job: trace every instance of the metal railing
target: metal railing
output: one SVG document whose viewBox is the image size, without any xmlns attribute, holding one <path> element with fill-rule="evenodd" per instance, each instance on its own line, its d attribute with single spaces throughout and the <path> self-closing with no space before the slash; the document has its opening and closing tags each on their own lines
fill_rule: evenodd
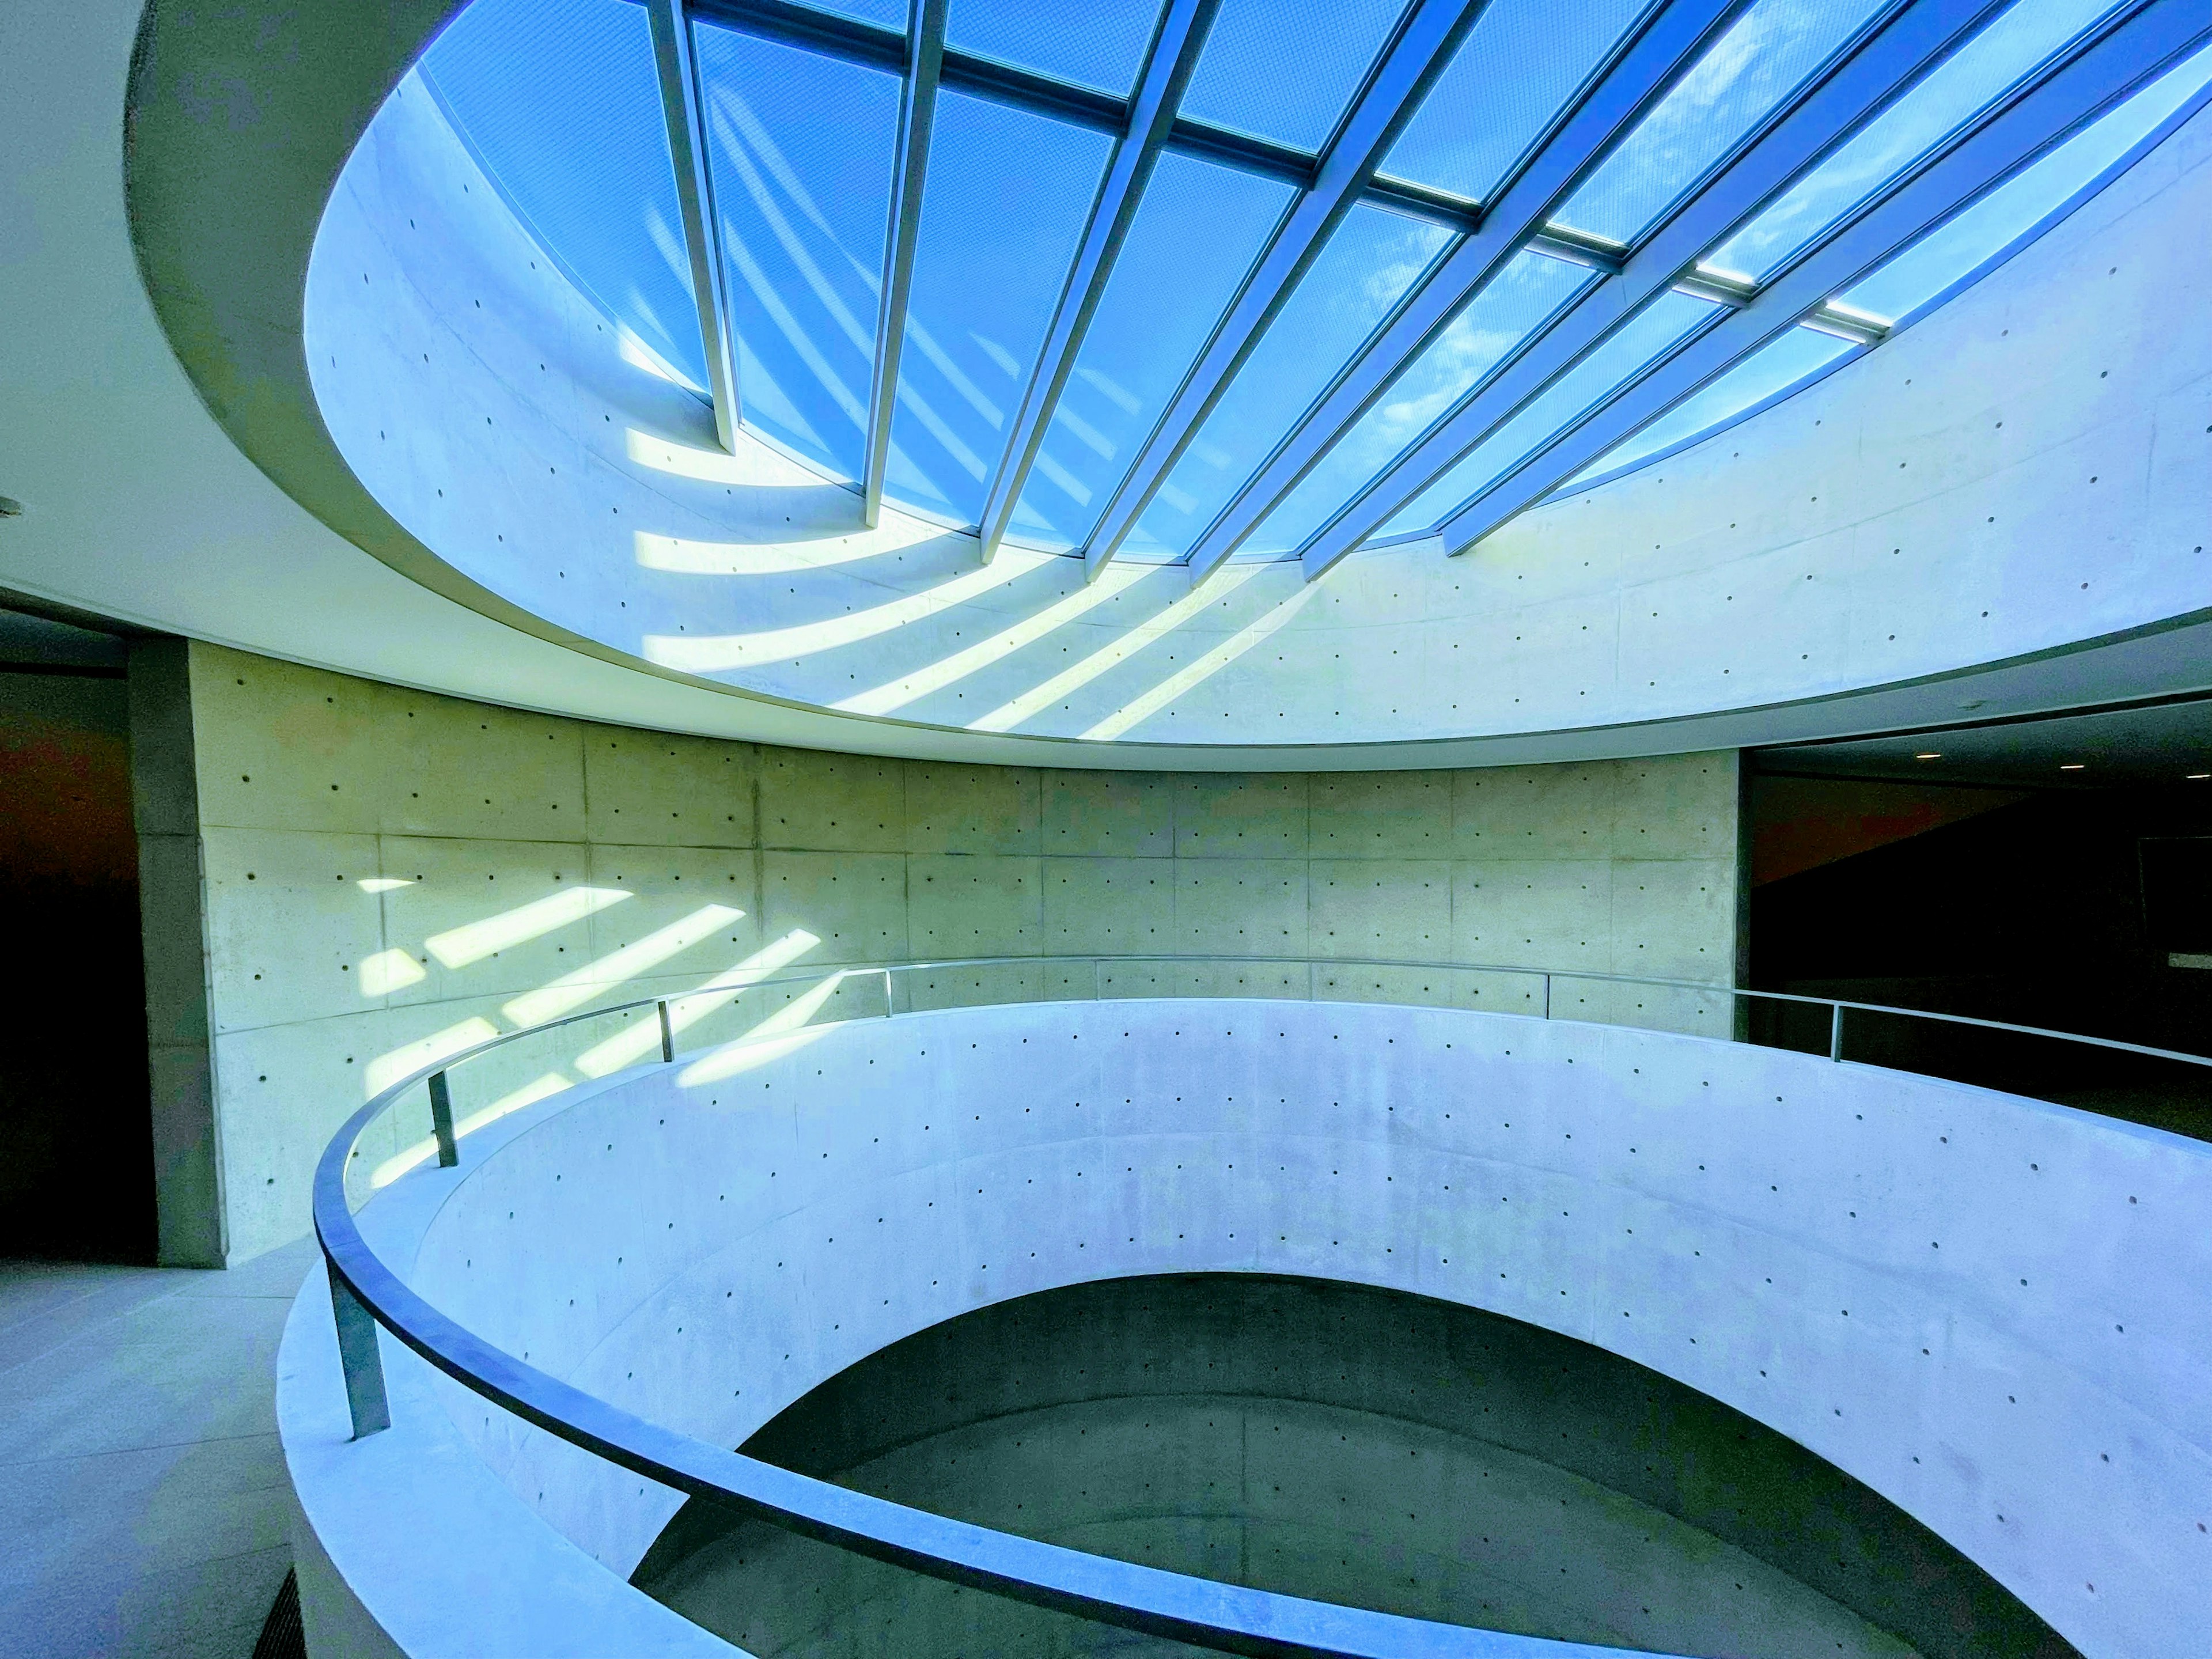
<svg viewBox="0 0 2212 1659">
<path fill-rule="evenodd" d="M 422 1152 L 448 1169 L 459 1162 L 449 1073 L 473 1059 L 567 1027 L 654 1011 L 661 1063 L 674 1062 L 681 1011 L 702 1000 L 726 1005 L 781 985 L 881 984 L 883 1018 L 915 1011 L 916 977 L 1016 969 L 1061 981 L 1047 994 L 939 1002 L 935 1007 L 1191 994 L 1109 984 L 1109 971 L 1222 969 L 1269 977 L 1277 1000 L 1407 1002 L 1411 986 L 1365 995 L 1340 982 L 1370 970 L 1455 977 L 1472 1003 L 1481 1001 L 1480 976 L 1524 982 L 1520 1012 L 1555 1020 L 1555 986 L 1578 983 L 1659 991 L 1727 1008 L 1727 1030 L 1704 1034 L 1757 1042 L 1744 1012 L 1762 1006 L 1784 1012 L 1823 1010 L 1827 1059 L 1843 1061 L 1847 1018 L 1908 1020 L 2198 1068 L 2191 1077 L 2212 1083 L 2212 1057 L 1966 1016 L 1680 980 L 1578 970 L 1381 958 L 1127 956 L 964 958 L 763 975 L 734 987 L 636 1000 L 592 1008 L 488 1039 L 425 1065 L 376 1094 L 328 1143 L 312 1190 L 314 1225 L 327 1267 L 354 1438 L 388 1428 L 390 1413 L 376 1332 L 379 1325 L 441 1371 L 524 1420 L 644 1478 L 878 1560 L 1038 1606 L 1209 1648 L 1276 1659 L 1441 1659 L 1441 1656 L 1626 1656 L 1626 1652 L 1413 1619 L 1231 1585 L 1066 1548 L 931 1514 L 793 1472 L 653 1424 L 515 1358 L 441 1314 L 403 1282 L 372 1250 L 356 1224 L 349 1181 L 366 1130 L 426 1084 L 432 1133 Z M 1088 963 L 1088 999 L 1067 983 Z"/>
</svg>

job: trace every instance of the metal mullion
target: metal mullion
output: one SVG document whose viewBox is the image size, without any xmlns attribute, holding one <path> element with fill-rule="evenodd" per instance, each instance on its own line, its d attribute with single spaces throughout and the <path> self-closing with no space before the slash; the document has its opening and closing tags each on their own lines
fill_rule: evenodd
<svg viewBox="0 0 2212 1659">
<path fill-rule="evenodd" d="M 948 0 L 909 0 L 909 27 L 893 184 L 885 238 L 863 463 L 863 514 L 866 525 L 878 523 L 892 427 L 915 253 L 916 248 L 942 58 Z"/>
<path fill-rule="evenodd" d="M 1584 90 L 1571 112 L 1522 165 L 1474 231 L 1452 249 L 1397 314 L 1370 337 L 1328 394 L 1317 401 L 1193 548 L 1194 571 L 1214 569 L 1234 551 L 1427 345 L 1447 328 L 1466 303 L 1535 236 L 1545 235 L 1549 216 L 1603 155 L 1696 60 L 1714 35 L 1740 11 L 1747 0 L 1676 0 L 1654 10 L 1643 30 Z M 1609 257 L 1598 249 L 1572 253 L 1577 263 L 1597 263 Z"/>
<path fill-rule="evenodd" d="M 1129 532 L 1338 226 L 1363 196 L 1376 167 L 1483 9 L 1480 0 L 1413 0 L 1319 158 L 1313 187 L 1292 204 L 1192 371 L 1109 499 L 1085 550 L 1086 568 L 1094 577 Z"/>
<path fill-rule="evenodd" d="M 2013 173 L 2185 52 L 2212 36 L 2212 22 L 2195 0 L 2147 0 L 2075 55 L 2050 70 L 2002 112 L 1981 119 L 1941 156 L 1820 242 L 1782 277 L 1617 397 L 1606 399 L 1455 511 L 1438 527 L 1449 552 L 1459 553 L 1579 472 L 1583 467 L 1790 328 L 1822 315 L 1826 301 Z"/>
<path fill-rule="evenodd" d="M 1695 273 L 1695 261 L 1911 85 L 1998 8 L 1993 3 L 1962 9 L 1938 0 L 1919 0 L 1893 13 L 1768 128 L 1765 138 L 1739 154 L 1647 235 L 1621 268 L 1620 279 L 1592 286 L 1554 323 L 1431 428 L 1429 434 L 1374 480 L 1308 540 L 1302 556 L 1309 578 L 1318 576 L 1358 545 L 1430 483 L 1659 293 L 1672 286 L 1740 306 L 1749 297 L 1715 290 Z"/>
<path fill-rule="evenodd" d="M 741 416 L 718 215 L 715 211 L 699 78 L 683 0 L 647 0 L 647 7 L 659 92 L 672 160 L 718 441 L 724 452 L 734 453 Z"/>
<path fill-rule="evenodd" d="M 1221 0 L 1169 0 L 1139 77 L 1128 130 L 1118 141 L 1091 209 L 1090 219 L 989 486 L 979 527 L 982 557 L 988 563 L 999 548 L 1175 119 L 1176 111 Z"/>
</svg>

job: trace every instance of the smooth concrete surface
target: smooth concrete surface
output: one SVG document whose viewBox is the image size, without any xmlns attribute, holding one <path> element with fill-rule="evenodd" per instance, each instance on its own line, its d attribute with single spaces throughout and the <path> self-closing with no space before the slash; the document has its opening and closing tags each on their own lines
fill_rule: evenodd
<svg viewBox="0 0 2212 1659">
<path fill-rule="evenodd" d="M 133 820 L 138 844 L 140 916 L 145 977 L 149 1085 L 153 1117 L 158 1259 L 164 1266 L 218 1267 L 228 1259 L 227 1214 L 209 1006 L 209 968 L 189 641 L 171 638 L 135 640 L 130 647 L 129 694 Z"/>
<path fill-rule="evenodd" d="M 1088 588 L 1078 560 L 1006 549 L 984 569 L 973 539 L 895 513 L 863 532 L 857 498 L 755 441 L 715 453 L 703 409 L 658 408 L 620 356 L 615 331 L 543 255 L 416 76 L 380 110 L 337 183 L 307 277 L 305 341 L 320 410 L 357 477 L 420 542 L 507 602 L 629 656 L 793 702 L 982 731 L 1143 744 L 1381 745 L 1676 720 L 1929 678 L 2202 611 L 2212 595 L 2200 504 L 2212 481 L 2212 452 L 2200 441 L 2212 385 L 2212 307 L 2196 244 L 2212 210 L 2212 115 L 2198 116 L 2052 233 L 1951 305 L 1807 392 L 1644 471 L 1524 516 L 1459 560 L 1426 542 L 1371 550 L 1310 587 L 1297 567 L 1233 566 L 1194 591 L 1185 568 L 1111 566 Z"/>
<path fill-rule="evenodd" d="M 943 759 L 1026 759 L 1036 739 L 822 714 L 638 671 L 489 617 L 410 579 L 359 544 L 407 543 L 461 582 L 376 506 L 346 469 L 313 408 L 300 335 L 307 249 L 356 130 L 448 8 L 140 5 L 140 0 L 88 0 L 70 7 L 15 6 L 0 14 L 0 55 L 15 71 L 0 113 L 10 207 L 0 232 L 0 310 L 16 323 L 0 341 L 0 486 L 27 510 L 0 525 L 0 586 L 141 626 L 511 706 L 656 728 Z M 1239 755 L 1147 743 L 1052 746 L 1051 765 L 1360 767 L 1579 759 L 1819 738 L 1942 722 L 1970 702 L 1990 715 L 2112 701 L 2205 684 L 2211 625 L 2098 642 L 2075 653 L 1723 717 L 1632 727 L 1588 725 L 1410 750 L 1274 749 Z M 2102 228 L 2142 216 L 2125 204 L 2199 139 L 2185 133 L 2033 251 L 2062 248 L 2094 276 Z M 1534 548 L 1495 568 L 1504 597 L 1551 595 L 1577 568 Z M 1498 646 L 1577 651 L 1615 625 L 1554 595 L 1558 624 Z M 1997 361 L 2010 434 L 2060 380 Z M 1701 659 L 1719 641 L 1745 650 L 1764 635 L 1729 616 L 1742 592 L 1696 644 Z M 1884 379 L 1917 329 L 1830 384 Z M 2048 256 L 2059 340 L 2079 336 L 2057 253 Z M 1438 568 L 1475 583 L 1457 598 L 1489 603 L 1487 554 Z M 2080 638 L 2102 626 L 2109 587 L 2081 599 Z M 1917 624 L 1852 636 L 1884 649 L 1922 637 Z M 1794 650 L 1840 679 L 1834 647 L 1807 641 Z M 1229 724 L 1196 693 L 1175 723 Z M 2151 342 L 2163 371 L 2187 349 L 2170 335 Z M 1431 697 L 1468 671 L 1443 664 L 1422 694 Z M 1322 598 L 1359 592 L 1364 560 Z M 2027 499 L 1988 534 L 2033 522 Z M 1678 495 L 1686 460 L 1656 470 Z M 1892 582 L 1885 570 L 1863 589 L 1877 604 Z M 1624 532 L 1621 546 L 1642 556 L 1644 538 Z M 1626 525 L 1645 507 L 1623 495 Z"/>
<path fill-rule="evenodd" d="M 198 646 L 191 684 L 216 1075 L 231 1250 L 249 1255 L 305 1232 L 308 1177 L 327 1136 L 372 1092 L 441 1052 L 593 1004 L 725 984 L 773 969 L 808 976 L 786 990 L 684 1007 L 687 1044 L 750 1030 L 790 995 L 820 991 L 823 1017 L 882 1012 L 881 980 L 831 982 L 841 965 L 1002 954 L 1035 961 L 976 976 L 902 981 L 900 1006 L 1051 994 L 1307 994 L 1307 971 L 1239 969 L 1237 957 L 1276 957 L 1328 958 L 1534 963 L 1728 983 L 1735 955 L 1736 759 L 1729 753 L 1571 766 L 1371 775 L 1076 773 L 910 763 L 648 734 L 492 708 Z M 643 1059 L 597 1024 L 509 1053 L 458 1079 L 463 1114 Z M 1726 1030 L 1721 1003 L 1560 983 L 1555 1010 Z M 1400 974 L 1342 991 L 1540 1010 L 1540 980 Z M 1159 957 L 1093 975 L 1091 954 Z"/>
<path fill-rule="evenodd" d="M 248 1659 L 292 1560 L 288 1534 L 292 1505 L 276 1431 L 273 1371 L 280 1333 L 313 1251 L 305 1243 L 226 1272 L 0 1263 L 0 1656 L 28 1659 Z"/>
<path fill-rule="evenodd" d="M 906 1504 L 1161 1567 L 1454 1623 L 1679 1653 L 1796 1659 L 1813 1654 L 2069 1659 L 2073 1650 L 1972 1565 L 1863 1486 L 1741 1413 L 1603 1350 L 1494 1314 L 1359 1285 L 1237 1273 L 1102 1280 L 997 1303 L 896 1342 L 811 1392 L 744 1443 L 747 1454 Z M 887 1569 L 693 1499 L 631 1574 L 638 1587 L 754 1652 L 879 1655 L 1085 1652 L 1105 1635 L 1094 1626 Z"/>
<path fill-rule="evenodd" d="M 2212 1617 L 2212 1422 L 2200 1380 L 2212 1355 L 2211 1148 L 2014 1097 L 1793 1054 L 1647 1031 L 1441 1009 L 1168 1000 L 1111 1004 L 1027 1004 L 863 1021 L 707 1053 L 504 1117 L 465 1144 L 459 1170 L 411 1173 L 368 1208 L 388 1254 L 434 1304 L 498 1345 L 625 1408 L 717 1443 L 737 1445 L 808 1390 L 893 1340 L 1007 1297 L 1116 1275 L 1242 1271 L 1353 1280 L 1503 1313 L 1628 1357 L 1770 1425 L 1881 1494 L 1972 1559 L 2089 1656 L 2191 1652 Z M 453 1383 L 433 1381 L 449 1413 L 425 1413 L 416 1394 L 357 1457 L 331 1439 L 341 1414 L 326 1301 L 309 1292 L 289 1328 L 279 1413 L 313 1431 L 290 1455 L 307 1522 L 379 1622 L 424 1620 L 407 1541 L 428 1527 L 507 1537 L 508 1500 L 383 1497 L 374 1475 L 428 1449 L 471 1474 L 466 1447 L 536 1518 L 519 1536 L 539 1552 L 573 1544 L 605 1565 L 578 1616 L 621 1618 L 627 1574 L 678 1507 L 674 1498 L 505 1419 Z"/>
</svg>

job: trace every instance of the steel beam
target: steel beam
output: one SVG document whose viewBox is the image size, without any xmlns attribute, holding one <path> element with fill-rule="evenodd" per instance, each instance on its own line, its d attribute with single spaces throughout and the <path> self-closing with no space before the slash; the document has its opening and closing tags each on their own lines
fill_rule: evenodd
<svg viewBox="0 0 2212 1659">
<path fill-rule="evenodd" d="M 989 486 L 980 526 L 982 558 L 989 562 L 1003 538 L 1176 118 L 1176 113 L 1221 0 L 1170 0 L 1154 35 L 1133 98 L 1128 129 L 1117 143 L 1091 209 L 1088 224 Z"/>
<path fill-rule="evenodd" d="M 718 440 L 724 451 L 733 453 L 741 416 L 718 216 L 715 210 L 699 79 L 683 0 L 647 0 L 647 7 L 662 112 L 672 160 Z"/>
<path fill-rule="evenodd" d="M 1790 185 L 1797 176 L 1966 38 L 1997 5 L 1959 6 L 1944 0 L 1913 0 L 1866 36 L 1754 143 L 1741 151 L 1649 235 L 1612 280 L 1592 285 L 1548 328 L 1494 370 L 1309 540 L 1301 553 L 1310 580 L 1325 572 L 1384 524 L 1435 477 L 1656 296 L 1671 287 L 1740 307 L 1755 295 L 1696 274 L 1695 260 Z M 1310 456 L 1285 456 L 1267 487 L 1285 493 L 1327 449 L 1324 445 Z M 1304 465 L 1282 485 L 1296 460 Z"/>
<path fill-rule="evenodd" d="M 1473 229 L 1373 336 L 1194 544 L 1189 559 L 1194 572 L 1210 572 L 1231 554 L 1388 388 L 1399 372 L 1447 327 L 1474 295 L 1522 248 L 1540 239 L 1546 252 L 1602 270 L 1617 270 L 1626 250 L 1613 250 L 1547 228 L 1549 217 L 1618 138 L 1625 135 L 1743 8 L 1745 0 L 1674 0 L 1653 8 L 1644 23 L 1500 191 Z"/>
<path fill-rule="evenodd" d="M 1085 550 L 1086 566 L 1093 577 L 1121 543 L 1336 228 L 1365 191 L 1378 165 L 1437 76 L 1441 74 L 1482 9 L 1480 0 L 1413 0 L 1317 161 L 1313 185 L 1290 209 L 1198 361 L 1109 501 Z"/>
<path fill-rule="evenodd" d="M 863 462 L 863 514 L 867 526 L 878 525 L 889 455 L 914 258 L 918 238 L 941 64 L 948 0 L 909 0 L 909 20 L 896 148 L 880 284 Z"/>
<path fill-rule="evenodd" d="M 1740 309 L 1554 437 L 1451 514 L 1440 527 L 1448 552 L 1462 551 L 1790 327 L 1820 313 L 1822 304 L 2101 112 L 2180 55 L 2212 38 L 2212 15 L 2199 0 L 2147 0 L 2107 25 L 2093 43 L 2045 75 L 2041 80 L 1827 239 Z"/>
</svg>

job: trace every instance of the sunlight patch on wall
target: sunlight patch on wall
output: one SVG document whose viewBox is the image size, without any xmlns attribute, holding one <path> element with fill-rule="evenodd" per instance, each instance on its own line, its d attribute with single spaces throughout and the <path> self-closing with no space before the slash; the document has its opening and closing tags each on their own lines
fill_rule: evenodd
<svg viewBox="0 0 2212 1659">
<path fill-rule="evenodd" d="M 694 1061 L 678 1075 L 678 1085 L 686 1088 L 720 1080 L 764 1063 L 819 1037 L 833 1028 L 830 1024 L 811 1027 L 808 1023 L 837 989 L 851 970 L 839 969 L 826 977 L 743 1035 Z"/>
<path fill-rule="evenodd" d="M 1114 739 L 1167 706 L 1285 626 L 1316 592 L 1320 583 L 1307 583 L 1285 600 L 1152 689 L 1080 734 L 1086 740 Z"/>
<path fill-rule="evenodd" d="M 380 997 L 419 982 L 427 977 L 427 969 L 404 949 L 392 948 L 367 957 L 360 965 L 359 984 L 361 994 L 365 998 Z"/>
<path fill-rule="evenodd" d="M 425 941 L 425 948 L 447 969 L 460 968 L 588 916 L 631 896 L 625 890 L 579 886 L 568 889 L 510 910 L 434 935 Z"/>
<path fill-rule="evenodd" d="M 359 879 L 356 884 L 364 893 L 374 895 L 394 890 L 411 885 L 412 882 L 405 878 L 374 878 Z"/>
<path fill-rule="evenodd" d="M 707 939 L 745 914 L 740 909 L 712 902 L 635 942 L 562 975 L 543 988 L 522 994 L 502 1006 L 502 1014 L 517 1027 L 534 1025 L 579 1008 L 596 994 L 643 973 Z"/>
<path fill-rule="evenodd" d="M 364 1098 L 372 1097 L 411 1073 L 499 1035 L 498 1029 L 489 1019 L 475 1016 L 431 1035 L 406 1043 L 372 1060 L 366 1069 L 364 1079 Z"/>
<path fill-rule="evenodd" d="M 750 634 L 701 636 L 647 635 L 642 646 L 648 660 L 684 672 L 708 673 L 798 658 L 882 635 L 998 588 L 1046 563 L 1070 563 L 1051 556 L 1006 550 L 991 563 L 897 600 L 820 622 Z"/>
<path fill-rule="evenodd" d="M 689 992 L 674 993 L 669 998 L 671 1030 L 678 1033 L 736 1000 L 744 989 L 769 977 L 820 943 L 819 937 L 802 928 L 794 929 Z M 658 1019 L 635 1021 L 578 1056 L 576 1066 L 586 1077 L 599 1078 L 636 1063 L 657 1051 L 659 1041 Z"/>
<path fill-rule="evenodd" d="M 550 1073 L 461 1118 L 454 1125 L 457 1141 L 495 1121 L 571 1086 L 568 1079 L 558 1073 Z M 417 1142 L 380 1164 L 370 1176 L 370 1187 L 378 1190 L 435 1156 L 437 1147 L 434 1136 Z"/>
<path fill-rule="evenodd" d="M 1004 659 L 1126 590 L 1146 575 L 1156 575 L 1159 568 L 1115 562 L 1105 567 L 1096 581 L 1077 589 L 1025 620 L 938 662 L 832 705 L 839 710 L 869 715 L 885 715 Z"/>
<path fill-rule="evenodd" d="M 724 576 L 774 576 L 807 572 L 893 555 L 914 546 L 953 538 L 953 532 L 903 520 L 867 531 L 807 541 L 748 543 L 697 540 L 638 531 L 634 537 L 636 562 L 641 568 L 679 574 Z"/>
<path fill-rule="evenodd" d="M 1253 562 L 1224 564 L 1152 619 L 1041 684 L 970 722 L 968 729 L 991 732 L 1008 731 L 1141 651 L 1215 601 L 1224 599 L 1268 565 Z"/>
</svg>

